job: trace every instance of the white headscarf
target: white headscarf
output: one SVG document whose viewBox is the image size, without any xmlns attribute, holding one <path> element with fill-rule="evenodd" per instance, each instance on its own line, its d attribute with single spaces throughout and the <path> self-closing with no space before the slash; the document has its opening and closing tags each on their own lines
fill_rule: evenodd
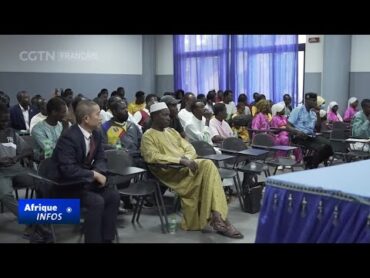
<svg viewBox="0 0 370 278">
<path fill-rule="evenodd" d="M 327 112 L 325 110 L 321 109 L 319 113 L 320 114 L 320 118 L 322 118 L 326 116 Z"/>
<path fill-rule="evenodd" d="M 351 107 L 349 106 L 358 100 L 356 97 L 351 97 L 348 101 L 348 107 Z"/>
<path fill-rule="evenodd" d="M 338 107 L 338 103 L 334 101 L 333 101 L 329 103 L 327 110 L 327 114 L 329 114 L 330 110 L 331 111 L 333 107 L 337 105 Z M 337 112 L 336 114 L 339 120 L 342 121 L 343 121 L 343 120 L 339 113 Z"/>
<path fill-rule="evenodd" d="M 276 112 L 280 112 L 285 108 L 285 104 L 284 102 L 280 102 L 275 104 L 271 107 L 272 116 L 274 116 L 278 113 Z"/>
</svg>

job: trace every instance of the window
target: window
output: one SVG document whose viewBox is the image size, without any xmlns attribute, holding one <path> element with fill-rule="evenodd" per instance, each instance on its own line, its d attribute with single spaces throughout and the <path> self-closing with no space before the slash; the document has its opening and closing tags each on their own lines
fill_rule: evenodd
<svg viewBox="0 0 370 278">
<path fill-rule="evenodd" d="M 298 48 L 299 52 L 298 53 L 298 103 L 300 103 L 303 101 L 304 87 L 304 78 L 305 58 L 305 47 L 306 39 L 307 35 L 298 35 L 298 44 L 299 42 Z"/>
<path fill-rule="evenodd" d="M 274 102 L 282 101 L 283 94 L 287 93 L 291 95 L 294 105 L 298 99 L 298 35 L 174 35 L 175 89 L 181 89 L 197 94 L 202 93 L 206 94 L 210 89 L 223 90 L 230 89 L 234 91 L 234 102 L 242 92 L 251 100 L 254 92 L 261 92 Z M 299 83 L 303 85 L 303 78 Z"/>
<path fill-rule="evenodd" d="M 209 90 L 213 89 L 217 90 L 226 88 L 226 79 L 227 75 L 226 71 L 228 62 L 228 53 L 227 48 L 228 40 L 228 36 L 224 35 L 180 35 L 178 36 L 174 36 L 175 74 L 175 89 L 182 89 L 186 92 L 192 92 L 196 94 L 204 93 L 206 95 Z"/>
</svg>

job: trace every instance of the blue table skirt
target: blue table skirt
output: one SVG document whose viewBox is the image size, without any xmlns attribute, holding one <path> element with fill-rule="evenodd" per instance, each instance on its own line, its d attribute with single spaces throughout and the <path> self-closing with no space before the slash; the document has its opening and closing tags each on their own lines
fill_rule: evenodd
<svg viewBox="0 0 370 278">
<path fill-rule="evenodd" d="M 256 243 L 370 243 L 370 204 L 346 197 L 334 196 L 329 194 L 310 192 L 296 189 L 279 187 L 279 186 L 267 184 L 265 191 L 257 229 Z"/>
</svg>

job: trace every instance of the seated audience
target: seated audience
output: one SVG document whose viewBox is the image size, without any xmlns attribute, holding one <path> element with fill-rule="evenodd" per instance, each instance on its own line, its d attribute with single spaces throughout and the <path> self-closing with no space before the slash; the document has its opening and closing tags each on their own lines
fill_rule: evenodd
<svg viewBox="0 0 370 278">
<path fill-rule="evenodd" d="M 264 99 L 260 99 L 255 106 L 256 108 L 256 113 L 252 121 L 252 129 L 264 131 L 269 131 L 270 129 L 270 123 L 272 119 L 272 117 L 270 113 L 270 105 L 268 101 Z"/>
<path fill-rule="evenodd" d="M 20 162 L 21 158 L 33 155 L 32 154 L 32 148 L 9 126 L 10 114 L 8 107 L 4 103 L 0 102 L 0 200 L 6 208 L 16 216 L 18 216 L 18 204 L 13 194 L 12 179 L 17 171 L 23 171 Z"/>
<path fill-rule="evenodd" d="M 283 97 L 283 101 L 285 105 L 285 110 L 284 108 L 285 114 L 288 118 L 290 114 L 293 109 L 291 104 L 292 102 L 291 96 L 288 94 L 284 94 Z"/>
<path fill-rule="evenodd" d="M 293 134 L 292 142 L 296 144 L 302 145 L 310 149 L 314 150 L 313 156 L 305 157 L 306 167 L 307 169 L 317 168 L 320 163 L 328 160 L 333 153 L 330 143 L 326 138 L 320 136 L 316 137 L 315 128 L 318 128 L 321 124 L 319 113 L 317 109 L 317 93 L 305 93 L 305 98 L 304 105 L 294 108 L 288 120 L 287 129 Z"/>
<path fill-rule="evenodd" d="M 242 142 L 248 143 L 250 140 L 248 128 L 248 123 L 250 123 L 251 119 L 251 115 L 239 115 L 232 118 L 232 130 L 234 134 L 238 138 L 242 139 L 244 141 Z"/>
<path fill-rule="evenodd" d="M 206 104 L 205 109 L 206 109 L 212 113 L 213 115 L 213 108 L 215 104 L 216 100 L 216 91 L 214 90 L 210 90 L 212 91 L 209 91 L 206 97 Z"/>
<path fill-rule="evenodd" d="M 66 119 L 72 124 L 74 124 L 76 123 L 76 119 L 74 110 L 72 104 L 73 100 L 74 102 L 73 94 L 74 96 L 74 92 L 69 88 L 68 88 L 61 92 L 61 96 L 62 98 L 65 102 L 67 106 L 68 110 Z"/>
<path fill-rule="evenodd" d="M 183 104 L 186 106 L 178 112 L 178 117 L 183 128 L 186 126 L 187 122 L 188 121 L 192 118 L 193 114 L 192 115 L 191 108 L 192 104 L 196 101 L 196 98 L 194 94 L 192 93 L 187 93 L 184 95 Z"/>
<path fill-rule="evenodd" d="M 136 123 L 142 127 L 146 121 L 150 118 L 149 108 L 153 103 L 158 101 L 158 97 L 154 94 L 148 94 L 145 99 L 146 105 L 146 107 L 134 113 L 133 118 L 134 118 Z"/>
<path fill-rule="evenodd" d="M 209 125 L 213 143 L 217 144 L 222 143 L 225 138 L 232 137 L 234 136 L 233 132 L 230 126 L 225 120 L 227 116 L 227 114 L 226 107 L 224 103 L 216 103 L 214 107 L 214 115 L 215 117 L 210 120 L 210 124 Z"/>
<path fill-rule="evenodd" d="M 66 195 L 71 195 L 75 197 L 80 197 L 82 204 L 87 210 L 85 218 L 85 243 L 93 243 L 112 242 L 115 236 L 117 216 L 120 198 L 118 192 L 107 185 L 107 179 L 105 175 L 107 167 L 103 147 L 101 133 L 95 130 L 99 125 L 99 116 L 100 108 L 96 103 L 90 100 L 81 100 L 76 109 L 76 117 L 77 123 L 68 129 L 59 139 L 53 154 L 52 159 L 57 163 L 60 176 L 67 180 L 80 180 L 84 188 L 76 190 L 70 189 L 70 192 L 65 192 Z"/>
<path fill-rule="evenodd" d="M 272 106 L 272 115 L 273 115 L 271 123 L 271 128 L 286 129 L 287 127 L 287 117 L 285 114 L 285 109 L 287 109 L 284 102 L 280 102 Z M 290 143 L 289 133 L 287 131 L 283 130 L 275 134 L 275 145 L 279 145 L 288 146 Z M 302 160 L 302 153 L 300 149 L 299 148 L 293 151 L 296 161 L 299 162 Z M 284 157 L 287 153 L 284 151 L 279 151 L 275 154 L 279 157 L 280 156 Z"/>
<path fill-rule="evenodd" d="M 9 108 L 10 100 L 9 96 L 5 93 L 2 91 L 0 91 L 0 102 L 4 103 L 5 104 L 7 108 Z"/>
<path fill-rule="evenodd" d="M 67 114 L 67 107 L 63 99 L 59 97 L 52 97 L 47 103 L 46 108 L 48 117 L 45 120 L 41 121 L 35 125 L 31 133 L 31 134 L 35 141 L 35 145 L 34 154 L 36 160 L 41 160 L 48 157 L 52 152 L 56 145 L 57 141 L 61 135 L 69 126 L 69 122 L 65 119 Z"/>
<path fill-rule="evenodd" d="M 240 94 L 238 98 L 238 104 L 241 103 L 245 104 L 244 105 L 244 111 L 245 109 L 244 114 L 246 115 L 250 115 L 251 113 L 249 106 L 248 101 L 246 94 Z M 238 111 L 238 107 L 237 105 L 237 109 Z"/>
<path fill-rule="evenodd" d="M 165 103 L 155 103 L 150 108 L 152 123 L 152 128 L 146 131 L 143 136 L 141 148 L 141 152 L 144 159 L 147 163 L 157 163 L 161 164 L 174 163 L 182 165 L 186 167 L 179 169 L 159 169 L 156 167 L 152 172 L 160 181 L 175 191 L 181 199 L 181 203 L 183 210 L 183 218 L 181 226 L 184 230 L 200 230 L 207 231 L 211 227 L 217 232 L 225 236 L 236 238 L 243 238 L 243 236 L 227 219 L 227 213 L 228 209 L 225 195 L 219 173 L 215 165 L 212 161 L 203 159 L 198 159 L 195 151 L 191 144 L 185 140 L 173 129 L 168 127 L 170 122 L 170 112 Z"/>
<path fill-rule="evenodd" d="M 329 123 L 338 122 L 342 122 L 343 120 L 341 116 L 338 112 L 338 103 L 334 101 L 333 101 L 329 103 L 327 110 L 327 118 L 329 122 Z"/>
<path fill-rule="evenodd" d="M 103 124 L 107 121 L 111 119 L 113 116 L 112 111 L 111 113 L 111 108 L 112 104 L 118 101 L 119 101 L 123 100 L 118 96 L 117 95 L 115 96 L 111 96 L 108 100 L 107 107 L 107 111 L 101 110 L 100 112 L 100 116 L 102 124 Z"/>
<path fill-rule="evenodd" d="M 210 118 L 212 117 L 212 113 L 205 109 L 205 106 L 202 100 L 196 100 L 191 107 L 192 112 L 193 116 L 187 123 L 185 127 L 185 133 L 186 137 L 190 142 L 199 141 L 203 141 L 208 143 L 211 145 L 213 144 L 211 138 L 209 126 Z M 203 119 L 203 118 L 205 118 L 205 123 Z"/>
<path fill-rule="evenodd" d="M 343 119 L 344 122 L 351 122 L 356 113 L 358 112 L 356 108 L 357 108 L 358 104 L 358 99 L 355 97 L 351 97 L 348 101 L 348 106 L 346 111 L 345 112 Z"/>
<path fill-rule="evenodd" d="M 135 102 L 133 102 L 129 103 L 128 108 L 128 112 L 132 115 L 134 115 L 136 112 L 141 110 L 145 108 L 145 93 L 142 91 L 138 91 L 137 93 L 136 91 L 135 98 L 136 98 Z"/>
<path fill-rule="evenodd" d="M 359 138 L 366 138 L 366 139 L 370 138 L 370 99 L 363 99 L 361 103 L 362 111 L 359 111 L 354 117 L 352 121 L 352 136 Z"/>
<path fill-rule="evenodd" d="M 107 102 L 109 94 L 108 90 L 106 89 L 101 89 L 101 90 L 98 94 L 96 98 L 93 99 L 99 106 L 101 110 L 107 110 Z"/>
<path fill-rule="evenodd" d="M 39 99 L 38 97 L 36 104 L 35 102 L 35 107 L 36 105 L 38 111 L 40 111 L 39 113 L 32 117 L 30 124 L 30 132 L 32 132 L 33 127 L 39 122 L 45 120 L 47 117 L 47 111 L 46 106 L 47 102 L 44 98 L 40 97 Z"/>
<path fill-rule="evenodd" d="M 33 116 L 37 114 L 31 106 L 30 108 L 30 101 L 28 92 L 24 91 L 21 91 L 17 93 L 17 98 L 18 104 L 15 105 L 11 107 L 10 112 L 10 119 L 11 127 L 16 130 L 19 131 L 29 131 L 30 127 L 30 122 Z"/>
<path fill-rule="evenodd" d="M 236 108 L 235 104 L 233 100 L 233 94 L 231 90 L 225 90 L 224 92 L 223 103 L 224 103 L 226 107 L 227 113 L 226 121 L 232 120 L 231 119 L 233 114 L 234 115 L 236 112 Z"/>
<path fill-rule="evenodd" d="M 111 105 L 111 109 L 113 116 L 110 120 L 102 124 L 101 128 L 103 132 L 103 142 L 110 145 L 114 146 L 118 146 L 126 150 L 134 157 L 138 155 L 140 146 L 140 143 L 142 135 L 140 129 L 135 124 L 128 120 L 128 114 L 127 107 L 124 101 L 120 99 L 120 101 L 115 102 Z"/>
</svg>

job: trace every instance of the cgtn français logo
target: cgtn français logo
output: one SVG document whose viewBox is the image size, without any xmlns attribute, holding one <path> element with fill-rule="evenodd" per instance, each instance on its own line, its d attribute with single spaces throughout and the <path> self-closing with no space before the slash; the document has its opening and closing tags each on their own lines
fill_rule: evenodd
<svg viewBox="0 0 370 278">
<path fill-rule="evenodd" d="M 76 224 L 80 223 L 80 199 L 20 199 L 19 202 L 18 213 L 19 211 L 18 220 L 20 224 L 31 224 L 35 223 L 54 224 Z"/>
</svg>

